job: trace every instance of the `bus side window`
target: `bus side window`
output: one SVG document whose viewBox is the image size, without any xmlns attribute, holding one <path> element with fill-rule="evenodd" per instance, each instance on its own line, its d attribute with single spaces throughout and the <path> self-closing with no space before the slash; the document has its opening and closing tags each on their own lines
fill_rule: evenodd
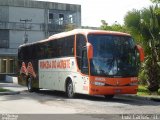
<svg viewBox="0 0 160 120">
<path fill-rule="evenodd" d="M 49 42 L 51 49 L 50 53 L 51 51 L 50 55 L 51 53 L 50 57 L 51 55 L 51 58 L 56 58 L 58 56 L 57 52 L 58 54 L 57 50 L 58 52 L 57 44 L 57 40 L 53 40 Z"/>
<path fill-rule="evenodd" d="M 59 40 L 58 38 L 57 45 L 57 57 L 62 57 L 63 52 L 62 51 L 63 47 L 62 49 L 63 41 L 65 39 L 61 38 Z"/>
<path fill-rule="evenodd" d="M 61 45 L 62 48 L 61 51 L 62 49 L 61 53 L 62 51 L 61 57 L 72 56 L 74 56 L 74 50 L 73 52 L 74 42 L 74 36 L 72 35 L 73 36 L 69 36 L 62 38 L 62 44 Z"/>
<path fill-rule="evenodd" d="M 82 59 L 84 55 L 85 57 L 85 51 L 84 47 L 86 46 L 86 39 L 84 35 L 80 34 L 79 33 L 76 37 L 76 56 L 78 68 L 84 73 L 87 74 L 89 73 L 83 71 L 83 69 L 82 71 L 83 67 L 82 64 L 83 66 L 84 61 Z M 88 68 L 88 62 L 86 59 L 87 65 L 87 70 Z M 83 63 L 81 62 L 83 61 Z"/>
<path fill-rule="evenodd" d="M 43 59 L 44 53 L 44 46 L 41 42 L 39 45 L 38 43 L 37 50 L 38 54 L 37 55 L 38 60 L 39 59 Z"/>
<path fill-rule="evenodd" d="M 50 59 L 48 58 L 52 57 L 49 55 L 51 54 L 50 51 L 50 46 L 49 42 L 46 42 L 44 45 L 44 58 Z"/>
<path fill-rule="evenodd" d="M 66 37 L 65 43 L 67 44 L 65 45 L 67 46 L 63 47 L 67 49 L 64 51 L 67 57 L 68 56 L 74 56 L 74 49 L 73 51 L 74 45 L 74 35 Z"/>
<path fill-rule="evenodd" d="M 29 60 L 29 56 L 28 47 L 24 47 L 23 51 L 24 55 L 23 53 L 23 59 L 25 60 Z"/>
<path fill-rule="evenodd" d="M 87 55 L 87 51 L 86 46 L 82 51 L 82 57 L 81 68 L 81 72 L 85 74 L 88 74 L 89 70 L 88 72 L 88 62 Z"/>
<path fill-rule="evenodd" d="M 30 51 L 31 59 L 36 60 L 37 60 L 37 46 L 36 45 L 32 45 Z"/>
<path fill-rule="evenodd" d="M 19 48 L 18 51 L 18 58 L 19 60 L 23 60 L 23 53 L 22 52 L 23 48 Z"/>
</svg>

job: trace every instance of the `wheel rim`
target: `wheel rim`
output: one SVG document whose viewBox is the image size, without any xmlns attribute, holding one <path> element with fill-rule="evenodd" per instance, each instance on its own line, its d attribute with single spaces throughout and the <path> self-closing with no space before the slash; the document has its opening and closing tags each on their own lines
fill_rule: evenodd
<svg viewBox="0 0 160 120">
<path fill-rule="evenodd" d="M 31 82 L 31 78 L 29 78 L 28 81 L 28 90 L 31 90 L 32 87 Z"/>
<path fill-rule="evenodd" d="M 73 96 L 73 88 L 72 83 L 69 83 L 68 86 L 68 96 L 71 97 Z"/>
</svg>

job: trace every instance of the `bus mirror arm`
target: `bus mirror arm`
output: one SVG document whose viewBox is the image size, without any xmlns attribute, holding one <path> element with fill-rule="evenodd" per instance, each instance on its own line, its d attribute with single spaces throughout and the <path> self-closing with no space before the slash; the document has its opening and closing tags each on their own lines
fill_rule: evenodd
<svg viewBox="0 0 160 120">
<path fill-rule="evenodd" d="M 136 47 L 139 53 L 140 58 L 140 62 L 143 62 L 144 60 L 144 55 L 145 57 L 144 52 L 144 51 L 142 47 L 140 45 L 136 45 Z"/>
<path fill-rule="evenodd" d="M 87 54 L 89 59 L 92 59 L 93 57 L 93 45 L 92 47 L 91 43 L 87 42 L 86 47 L 87 45 Z"/>
</svg>

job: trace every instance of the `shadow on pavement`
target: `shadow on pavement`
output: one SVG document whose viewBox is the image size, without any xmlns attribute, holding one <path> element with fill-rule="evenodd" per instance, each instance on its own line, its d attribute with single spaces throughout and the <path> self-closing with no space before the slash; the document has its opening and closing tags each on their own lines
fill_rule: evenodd
<svg viewBox="0 0 160 120">
<path fill-rule="evenodd" d="M 140 100 L 136 99 L 128 98 L 118 95 L 118 97 L 116 96 L 112 99 L 107 100 L 102 96 L 96 96 L 80 95 L 81 94 L 76 95 L 76 98 L 72 99 L 70 99 L 66 97 L 64 92 L 53 91 L 49 90 L 41 90 L 37 92 L 30 93 L 27 91 L 23 91 L 19 94 L 15 95 L 7 95 L 0 101 L 6 101 L 17 100 L 17 102 L 22 99 L 29 100 L 35 100 L 41 103 L 51 102 L 58 101 L 62 101 L 81 104 L 85 105 L 85 102 L 92 102 L 96 104 L 99 103 L 107 104 L 110 103 L 119 103 L 128 105 L 143 106 L 147 106 L 145 105 L 152 106 L 159 106 L 160 104 L 160 102 L 156 102 L 149 100 Z"/>
</svg>

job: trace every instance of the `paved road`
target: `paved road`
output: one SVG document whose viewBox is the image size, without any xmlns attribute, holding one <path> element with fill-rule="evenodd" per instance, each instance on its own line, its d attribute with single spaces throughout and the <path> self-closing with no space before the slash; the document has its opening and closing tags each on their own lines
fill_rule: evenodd
<svg viewBox="0 0 160 120">
<path fill-rule="evenodd" d="M 144 100 L 129 98 L 124 98 L 120 96 L 116 97 L 111 100 L 106 100 L 102 97 L 97 97 L 81 95 L 77 96 L 77 98 L 73 99 L 67 99 L 64 94 L 64 93 L 60 92 L 44 90 L 42 90 L 39 92 L 35 93 L 35 92 L 31 93 L 27 92 L 26 88 L 24 87 L 13 85 L 8 85 L 8 87 L 5 83 L 6 87 L 7 88 L 11 88 L 15 90 L 21 90 L 21 94 L 11 95 L 6 95 L 0 96 L 0 113 L 15 113 L 36 114 L 86 114 L 136 114 L 160 114 L 160 102 L 157 102 L 149 100 Z"/>
</svg>

